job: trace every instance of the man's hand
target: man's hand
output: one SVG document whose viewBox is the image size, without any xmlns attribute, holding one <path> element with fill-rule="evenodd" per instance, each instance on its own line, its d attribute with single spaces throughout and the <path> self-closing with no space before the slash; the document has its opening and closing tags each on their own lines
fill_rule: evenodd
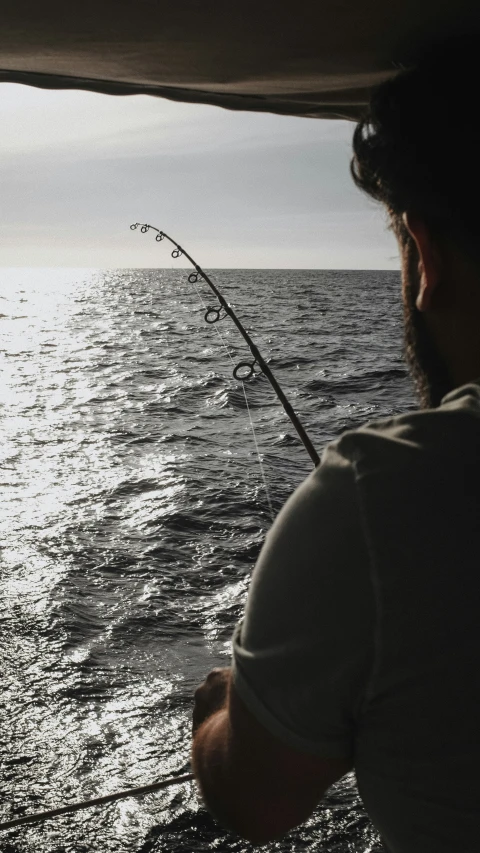
<svg viewBox="0 0 480 853">
<path fill-rule="evenodd" d="M 194 695 L 195 703 L 193 713 L 193 732 L 194 734 L 202 723 L 217 711 L 222 709 L 226 706 L 231 678 L 231 669 L 229 668 L 218 668 L 214 669 L 210 672 L 205 680 L 197 689 Z"/>
</svg>

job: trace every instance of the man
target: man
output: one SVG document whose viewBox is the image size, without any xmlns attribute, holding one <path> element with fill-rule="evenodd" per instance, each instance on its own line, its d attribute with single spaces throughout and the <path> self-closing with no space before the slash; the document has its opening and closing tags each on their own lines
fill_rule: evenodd
<svg viewBox="0 0 480 853">
<path fill-rule="evenodd" d="M 466 41 L 437 49 L 415 69 L 403 72 L 374 92 L 369 116 L 355 129 L 352 174 L 358 186 L 384 204 L 400 247 L 407 358 L 421 398 L 421 410 L 347 432 L 325 450 L 321 464 L 285 505 L 268 536 L 254 573 L 244 618 L 234 637 L 233 668 L 212 672 L 195 694 L 193 764 L 205 801 L 219 819 L 252 842 L 267 842 L 307 819 L 330 785 L 354 768 L 363 802 L 390 853 L 471 853 L 480 849 L 480 642 L 480 198 L 477 44 Z"/>
</svg>

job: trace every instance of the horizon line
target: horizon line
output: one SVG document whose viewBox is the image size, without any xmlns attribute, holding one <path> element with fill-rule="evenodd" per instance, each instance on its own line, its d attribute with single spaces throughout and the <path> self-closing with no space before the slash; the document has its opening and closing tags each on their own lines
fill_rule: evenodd
<svg viewBox="0 0 480 853">
<path fill-rule="evenodd" d="M 253 267 L 245 266 L 231 267 L 221 266 L 217 267 L 204 265 L 205 270 L 220 270 L 225 271 L 229 270 L 240 271 L 244 270 L 257 271 L 263 270 L 268 271 L 336 271 L 347 272 L 351 271 L 362 272 L 401 272 L 400 267 L 281 267 Z M 63 269 L 68 270 L 100 270 L 104 271 L 117 270 L 139 270 L 172 271 L 189 271 L 193 267 L 161 267 L 139 266 L 100 266 L 68 265 L 64 264 L 51 266 L 52 265 L 4 265 L 0 264 L 0 270 L 44 269 L 59 270 Z"/>
</svg>

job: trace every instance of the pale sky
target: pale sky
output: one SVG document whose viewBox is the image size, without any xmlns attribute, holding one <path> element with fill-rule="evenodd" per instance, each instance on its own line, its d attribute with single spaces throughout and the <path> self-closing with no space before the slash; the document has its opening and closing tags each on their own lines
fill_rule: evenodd
<svg viewBox="0 0 480 853">
<path fill-rule="evenodd" d="M 169 267 L 175 264 L 164 244 L 128 229 L 132 221 L 147 222 L 170 233 L 204 268 L 398 268 L 396 241 L 386 227 L 384 212 L 355 188 L 348 172 L 353 123 L 227 111 L 216 107 L 182 104 L 145 96 L 116 97 L 80 92 L 51 92 L 10 84 L 0 84 L 1 266 Z"/>
</svg>

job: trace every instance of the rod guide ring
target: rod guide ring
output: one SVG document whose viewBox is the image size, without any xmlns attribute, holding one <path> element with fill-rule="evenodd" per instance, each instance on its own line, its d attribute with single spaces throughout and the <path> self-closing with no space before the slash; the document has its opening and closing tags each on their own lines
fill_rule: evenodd
<svg viewBox="0 0 480 853">
<path fill-rule="evenodd" d="M 211 324 L 215 323 L 223 318 L 221 315 L 221 308 L 212 307 L 208 307 L 205 312 L 204 319 L 206 323 Z"/>
<path fill-rule="evenodd" d="M 259 365 L 256 360 L 252 361 L 244 360 L 238 363 L 233 370 L 233 377 L 239 381 L 247 381 L 255 375 L 255 367 Z"/>
</svg>

